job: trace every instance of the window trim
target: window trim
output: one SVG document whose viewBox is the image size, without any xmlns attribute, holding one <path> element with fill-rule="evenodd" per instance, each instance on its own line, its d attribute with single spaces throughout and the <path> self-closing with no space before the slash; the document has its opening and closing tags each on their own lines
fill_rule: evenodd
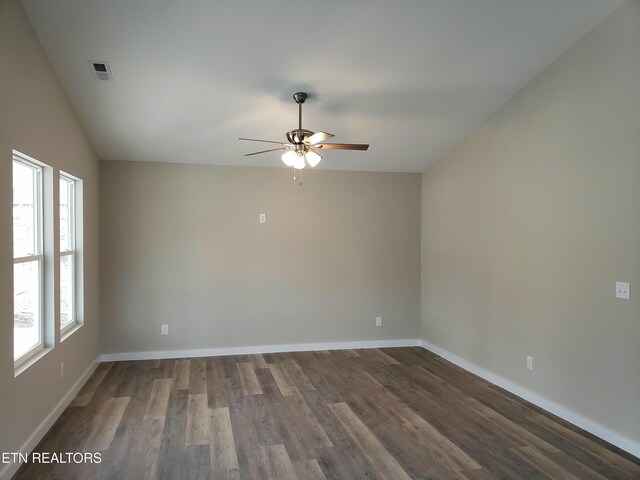
<svg viewBox="0 0 640 480">
<path fill-rule="evenodd" d="M 45 166 L 31 158 L 14 150 L 12 157 L 12 178 L 14 165 L 18 163 L 30 168 L 36 172 L 34 180 L 34 198 L 36 211 L 34 217 L 34 254 L 21 257 L 13 257 L 14 270 L 16 264 L 32 262 L 37 262 L 38 268 L 38 284 L 39 290 L 37 311 L 38 315 L 38 343 L 18 357 L 15 357 L 15 305 L 14 309 L 14 323 L 13 342 L 14 368 L 19 368 L 39 353 L 45 349 L 45 298 L 44 261 L 44 198 L 43 191 L 44 187 L 43 180 Z M 15 282 L 14 275 L 11 280 Z"/>
<path fill-rule="evenodd" d="M 79 284 L 78 280 L 80 272 L 78 249 L 78 186 L 81 180 L 65 172 L 59 171 L 59 182 L 64 181 L 68 182 L 70 190 L 69 201 L 69 249 L 62 251 L 60 244 L 57 257 L 59 270 L 61 273 L 61 261 L 63 257 L 67 256 L 71 258 L 72 267 L 71 306 L 72 320 L 63 326 L 60 313 L 59 325 L 60 335 L 65 338 L 77 327 L 82 325 L 79 313 L 79 296 L 78 292 Z M 58 217 L 60 220 L 60 204 L 58 199 Z M 59 308 L 62 301 L 62 297 L 60 293 L 59 304 Z M 59 287 L 62 283 L 60 278 Z"/>
</svg>

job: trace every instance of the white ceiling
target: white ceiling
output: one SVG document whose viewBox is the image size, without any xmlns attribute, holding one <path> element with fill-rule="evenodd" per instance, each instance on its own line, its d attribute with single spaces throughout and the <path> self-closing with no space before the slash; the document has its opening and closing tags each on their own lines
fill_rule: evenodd
<svg viewBox="0 0 640 480">
<path fill-rule="evenodd" d="M 22 0 L 28 16 L 52 64 L 71 99 L 98 154 L 102 159 L 270 166 L 283 166 L 277 152 L 245 158 L 242 154 L 263 149 L 265 144 L 238 141 L 239 136 L 285 141 L 284 132 L 297 127 L 297 108 L 290 95 L 301 89 L 314 95 L 305 105 L 303 126 L 313 131 L 324 130 L 335 134 L 334 142 L 371 143 L 369 152 L 325 151 L 321 167 L 330 169 L 421 172 L 603 19 L 624 0 L 425 0 L 403 1 L 373 0 L 330 1 L 112 0 Z M 94 80 L 86 60 L 109 61 L 113 74 L 113 83 Z"/>
</svg>

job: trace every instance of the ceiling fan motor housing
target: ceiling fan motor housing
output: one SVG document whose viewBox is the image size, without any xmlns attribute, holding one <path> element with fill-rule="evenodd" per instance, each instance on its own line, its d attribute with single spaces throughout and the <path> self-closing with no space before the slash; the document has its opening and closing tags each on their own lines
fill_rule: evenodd
<svg viewBox="0 0 640 480">
<path fill-rule="evenodd" d="M 315 133 L 311 131 L 306 129 L 296 129 L 290 131 L 286 133 L 286 137 L 289 142 L 295 145 L 303 144 L 304 140 Z"/>
</svg>

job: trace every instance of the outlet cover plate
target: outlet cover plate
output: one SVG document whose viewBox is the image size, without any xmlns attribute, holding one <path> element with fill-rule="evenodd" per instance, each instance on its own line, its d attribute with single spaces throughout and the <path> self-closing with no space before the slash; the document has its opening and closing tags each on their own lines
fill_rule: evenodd
<svg viewBox="0 0 640 480">
<path fill-rule="evenodd" d="M 623 299 L 630 299 L 630 284 L 627 282 L 616 282 L 616 298 Z"/>
</svg>

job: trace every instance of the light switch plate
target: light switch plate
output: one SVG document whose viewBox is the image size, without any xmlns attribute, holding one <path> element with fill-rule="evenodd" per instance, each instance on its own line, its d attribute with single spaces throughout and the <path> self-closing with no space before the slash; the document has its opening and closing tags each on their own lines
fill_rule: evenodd
<svg viewBox="0 0 640 480">
<path fill-rule="evenodd" d="M 627 282 L 616 282 L 616 298 L 625 299 L 630 299 L 630 284 Z"/>
<path fill-rule="evenodd" d="M 266 223 L 266 213 L 260 213 L 259 216 L 259 223 L 263 224 Z"/>
</svg>

